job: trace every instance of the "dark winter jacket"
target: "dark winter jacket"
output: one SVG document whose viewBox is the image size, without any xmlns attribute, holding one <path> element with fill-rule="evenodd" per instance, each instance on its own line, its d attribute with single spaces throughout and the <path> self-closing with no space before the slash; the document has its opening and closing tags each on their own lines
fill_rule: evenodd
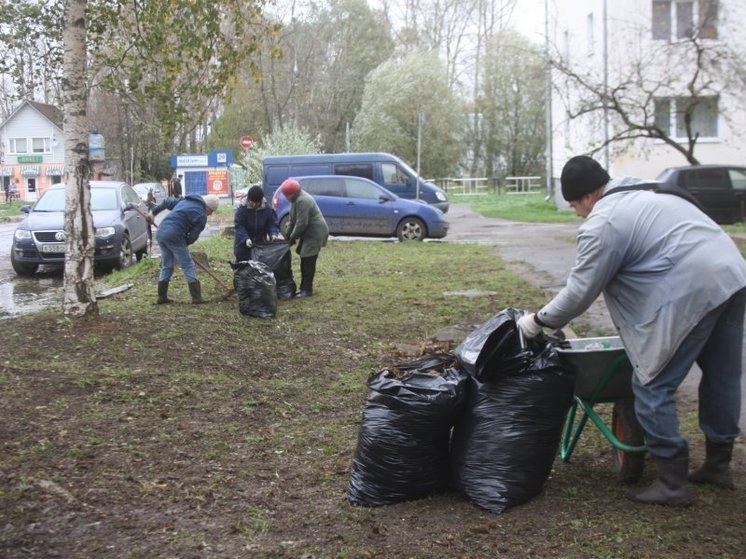
<svg viewBox="0 0 746 559">
<path fill-rule="evenodd" d="M 170 210 L 169 214 L 158 224 L 157 241 L 177 242 L 180 240 L 189 245 L 195 242 L 206 226 L 207 218 L 207 209 L 202 197 L 198 195 L 189 195 L 183 198 L 166 198 L 153 211 L 153 216 L 166 209 Z"/>
<path fill-rule="evenodd" d="M 250 259 L 250 249 L 246 247 L 246 240 L 250 239 L 254 244 L 266 242 L 270 236 L 278 235 L 280 231 L 275 210 L 263 200 L 260 208 L 249 208 L 246 203 L 242 203 L 235 212 L 234 221 L 235 230 L 234 245 L 234 254 L 237 261 L 245 261 Z"/>
</svg>

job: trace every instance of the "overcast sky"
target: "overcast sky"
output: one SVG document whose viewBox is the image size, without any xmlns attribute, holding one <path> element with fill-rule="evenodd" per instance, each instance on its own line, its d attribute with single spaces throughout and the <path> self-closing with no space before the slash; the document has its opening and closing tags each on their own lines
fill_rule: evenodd
<svg viewBox="0 0 746 559">
<path fill-rule="evenodd" d="M 513 14 L 513 25 L 521 32 L 529 38 L 538 42 L 543 42 L 544 28 L 544 6 L 545 0 L 517 0 L 516 7 Z"/>
</svg>

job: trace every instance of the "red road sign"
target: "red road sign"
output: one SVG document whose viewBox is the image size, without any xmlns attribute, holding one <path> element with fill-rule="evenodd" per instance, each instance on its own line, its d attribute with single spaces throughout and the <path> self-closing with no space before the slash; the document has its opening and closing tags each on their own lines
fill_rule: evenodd
<svg viewBox="0 0 746 559">
<path fill-rule="evenodd" d="M 253 142 L 253 138 L 252 138 L 248 136 L 242 136 L 240 140 L 240 144 L 244 149 L 248 149 L 252 146 Z"/>
</svg>

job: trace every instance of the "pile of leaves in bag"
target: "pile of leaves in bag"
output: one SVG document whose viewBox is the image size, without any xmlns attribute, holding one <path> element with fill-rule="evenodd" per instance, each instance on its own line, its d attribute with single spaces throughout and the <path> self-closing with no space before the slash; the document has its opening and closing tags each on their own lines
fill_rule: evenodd
<svg viewBox="0 0 746 559">
<path fill-rule="evenodd" d="M 555 348 L 542 337 L 530 343 L 524 341 L 515 323 L 524 312 L 510 308 L 502 311 L 473 331 L 452 354 L 442 353 L 426 356 L 410 363 L 384 369 L 370 377 L 358 443 L 352 465 L 347 497 L 351 503 L 366 506 L 378 506 L 426 497 L 453 488 L 482 508 L 496 514 L 539 495 L 549 475 L 559 446 L 565 415 L 572 401 L 574 374 L 561 365 Z"/>
<path fill-rule="evenodd" d="M 250 261 L 229 262 L 234 272 L 234 283 L 239 303 L 239 312 L 245 315 L 263 318 L 271 318 L 276 316 L 278 299 L 288 299 L 293 297 L 296 287 L 292 272 L 290 247 L 288 242 L 274 242 L 263 244 L 257 244 L 252 247 Z"/>
</svg>

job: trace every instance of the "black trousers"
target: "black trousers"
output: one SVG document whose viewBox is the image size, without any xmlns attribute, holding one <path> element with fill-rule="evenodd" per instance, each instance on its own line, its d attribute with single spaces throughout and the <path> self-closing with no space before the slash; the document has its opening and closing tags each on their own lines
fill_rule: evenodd
<svg viewBox="0 0 746 559">
<path fill-rule="evenodd" d="M 301 278 L 300 290 L 310 293 L 313 293 L 313 283 L 316 270 L 316 264 L 318 255 L 312 255 L 314 256 L 302 257 L 300 262 Z"/>
</svg>

